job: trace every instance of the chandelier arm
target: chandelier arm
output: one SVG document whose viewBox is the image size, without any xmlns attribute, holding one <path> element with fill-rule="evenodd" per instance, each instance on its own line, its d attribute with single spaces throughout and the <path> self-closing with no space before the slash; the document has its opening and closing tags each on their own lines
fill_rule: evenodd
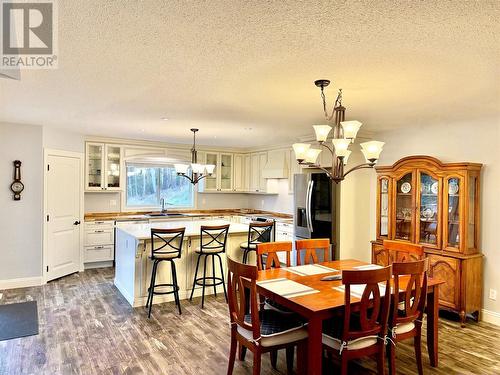
<svg viewBox="0 0 500 375">
<path fill-rule="evenodd" d="M 346 172 L 345 171 L 344 177 L 348 175 L 348 174 L 352 172 L 360 169 L 364 169 L 373 168 L 375 164 L 376 163 L 365 163 L 361 164 L 352 168 Z"/>
<path fill-rule="evenodd" d="M 194 183 L 197 183 L 203 179 L 209 176 L 207 175 L 209 174 L 203 174 L 199 176 Z"/>
<path fill-rule="evenodd" d="M 333 157 L 334 155 L 335 157 L 335 152 L 332 146 L 331 148 L 326 142 L 319 142 L 320 144 L 320 146 L 324 147 L 329 150 Z"/>
<path fill-rule="evenodd" d="M 323 167 L 318 164 L 312 163 L 303 162 L 298 164 L 303 165 L 313 168 L 318 169 L 319 169 L 325 172 L 331 179 L 334 177 L 331 171 Z"/>
<path fill-rule="evenodd" d="M 179 173 L 176 175 L 181 176 L 187 178 L 191 183 L 195 183 L 193 179 L 187 175 L 185 174 Z"/>
</svg>

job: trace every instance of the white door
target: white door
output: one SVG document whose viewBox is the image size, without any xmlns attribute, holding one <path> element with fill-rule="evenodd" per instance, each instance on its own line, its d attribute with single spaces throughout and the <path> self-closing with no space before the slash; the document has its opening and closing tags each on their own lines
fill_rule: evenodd
<svg viewBox="0 0 500 375">
<path fill-rule="evenodd" d="M 71 156 L 53 155 L 49 153 L 46 158 L 46 201 L 45 212 L 47 244 L 45 261 L 46 280 L 48 281 L 79 271 L 80 267 L 80 256 L 81 188 L 82 184 L 81 177 L 81 157 Z"/>
</svg>

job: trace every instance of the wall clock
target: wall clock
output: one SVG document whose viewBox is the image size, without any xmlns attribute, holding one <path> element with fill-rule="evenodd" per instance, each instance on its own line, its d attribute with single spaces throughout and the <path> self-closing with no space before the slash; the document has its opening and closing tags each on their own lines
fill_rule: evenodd
<svg viewBox="0 0 500 375">
<path fill-rule="evenodd" d="M 21 161 L 17 160 L 16 160 L 12 163 L 14 163 L 14 180 L 10 186 L 11 191 L 14 193 L 14 200 L 20 200 L 21 198 L 21 193 L 24 189 L 24 185 L 21 181 Z"/>
</svg>

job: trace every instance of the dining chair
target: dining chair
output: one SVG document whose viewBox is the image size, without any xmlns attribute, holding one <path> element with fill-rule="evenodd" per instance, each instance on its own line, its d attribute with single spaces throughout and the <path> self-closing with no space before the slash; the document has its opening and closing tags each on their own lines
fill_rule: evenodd
<svg viewBox="0 0 500 375">
<path fill-rule="evenodd" d="M 285 316 L 274 310 L 259 310 L 256 282 L 258 274 L 257 266 L 243 264 L 235 261 L 228 256 L 227 260 L 228 268 L 228 293 L 231 330 L 231 340 L 230 353 L 227 374 L 231 375 L 233 371 L 238 343 L 244 348 L 248 348 L 253 354 L 253 375 L 260 375 L 262 353 L 278 350 L 284 348 L 298 346 L 298 367 L 302 368 L 308 337 L 307 330 L 302 322 L 294 316 Z M 244 349 L 239 359 L 244 359 Z"/>
<path fill-rule="evenodd" d="M 393 301 L 389 321 L 389 331 L 391 338 L 388 348 L 389 366 L 389 374 L 396 374 L 395 363 L 395 353 L 398 342 L 412 338 L 414 339 L 415 356 L 419 375 L 423 375 L 423 370 L 421 348 L 421 341 L 422 321 L 426 303 L 428 263 L 428 259 L 424 259 L 419 261 L 400 263 L 393 263 L 393 268 L 394 290 L 392 297 Z M 406 288 L 401 294 L 400 290 L 400 284 L 403 277 L 409 278 Z"/>
<path fill-rule="evenodd" d="M 301 265 L 301 254 L 304 253 L 304 264 L 314 264 L 319 262 L 318 256 L 318 252 L 323 252 L 323 262 L 329 261 L 330 245 L 330 239 L 304 239 L 302 240 L 298 240 L 295 242 L 296 254 L 296 259 L 297 265 Z M 301 251 L 305 250 L 305 252 Z"/>
<path fill-rule="evenodd" d="M 389 263 L 390 265 L 394 262 L 409 262 L 413 261 L 420 260 L 424 257 L 423 245 L 408 243 L 400 241 L 384 240 L 383 245 L 384 249 L 388 251 Z"/>
<path fill-rule="evenodd" d="M 391 276 L 391 265 L 384 268 L 371 270 L 343 270 L 342 275 L 342 283 L 344 287 L 345 305 L 341 319 L 333 319 L 325 323 L 323 330 L 323 347 L 330 353 L 340 359 L 342 375 L 348 375 L 348 362 L 353 359 L 368 356 L 376 355 L 378 374 L 385 374 L 385 347 L 391 292 L 390 284 Z"/>
<path fill-rule="evenodd" d="M 150 284 L 148 291 L 148 296 L 146 306 L 148 309 L 148 318 L 150 318 L 152 309 L 154 295 L 174 294 L 175 304 L 177 305 L 179 314 L 182 314 L 179 296 L 179 289 L 175 264 L 175 259 L 181 258 L 185 228 L 159 229 L 151 228 L 151 253 L 150 258 L 153 263 Z M 166 283 L 156 284 L 158 266 L 162 261 L 167 261 L 171 264 L 172 279 L 172 283 Z M 173 289 L 166 291 L 155 291 L 159 287 L 167 287 Z"/>
<path fill-rule="evenodd" d="M 251 251 L 256 251 L 257 244 L 262 243 L 271 242 L 274 228 L 274 221 L 269 221 L 265 222 L 250 222 L 249 227 L 247 241 L 240 244 L 240 249 L 243 250 L 243 263 L 247 264 L 248 260 L 248 256 Z"/>
<path fill-rule="evenodd" d="M 190 298 L 189 300 L 192 301 L 193 296 L 196 285 L 200 285 L 202 288 L 202 293 L 201 308 L 204 309 L 205 289 L 206 286 L 213 287 L 215 298 L 217 295 L 217 286 L 222 285 L 224 294 L 227 302 L 227 294 L 225 284 L 223 264 L 220 255 L 226 252 L 226 248 L 229 228 L 231 224 L 224 224 L 226 225 L 214 226 L 206 226 L 202 225 L 200 228 L 200 246 L 194 250 L 198 256 Z M 212 275 L 207 277 L 207 259 L 211 257 L 212 267 Z M 204 256 L 203 269 L 203 276 L 198 278 L 198 272 L 200 261 Z M 217 257 L 220 268 L 221 275 L 220 277 L 216 276 L 216 259 Z"/>
<path fill-rule="evenodd" d="M 275 268 L 279 268 L 281 265 L 281 263 L 277 253 L 286 253 L 286 266 L 289 267 L 291 266 L 291 260 L 292 242 L 283 241 L 279 242 L 273 242 L 263 243 L 257 244 L 257 265 L 259 271 L 264 269 Z M 263 259 L 265 256 L 265 265 Z"/>
</svg>

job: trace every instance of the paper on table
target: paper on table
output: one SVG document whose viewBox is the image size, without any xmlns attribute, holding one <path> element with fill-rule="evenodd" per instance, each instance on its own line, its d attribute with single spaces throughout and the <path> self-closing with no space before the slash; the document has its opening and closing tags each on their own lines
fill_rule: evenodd
<svg viewBox="0 0 500 375">
<path fill-rule="evenodd" d="M 361 270 L 370 270 L 383 268 L 382 266 L 375 264 L 368 264 L 370 265 L 365 265 L 353 267 L 354 269 Z"/>
<path fill-rule="evenodd" d="M 285 278 L 278 279 L 266 280 L 257 282 L 258 285 L 272 292 L 285 297 L 296 297 L 302 295 L 308 294 L 317 293 L 318 291 L 305 285 L 296 282 Z"/>
<path fill-rule="evenodd" d="M 338 270 L 321 265 L 317 264 L 312 264 L 310 265 L 304 265 L 284 268 L 286 271 L 291 272 L 297 274 L 301 276 L 307 276 L 319 274 L 337 272 Z"/>
<path fill-rule="evenodd" d="M 350 295 L 361 299 L 364 291 L 366 287 L 366 284 L 352 284 L 350 287 Z M 379 284 L 378 283 L 380 294 L 381 296 L 385 295 L 386 289 L 385 285 Z M 333 287 L 333 289 L 335 289 L 344 293 L 345 291 L 345 285 L 342 285 L 337 287 Z"/>
</svg>

